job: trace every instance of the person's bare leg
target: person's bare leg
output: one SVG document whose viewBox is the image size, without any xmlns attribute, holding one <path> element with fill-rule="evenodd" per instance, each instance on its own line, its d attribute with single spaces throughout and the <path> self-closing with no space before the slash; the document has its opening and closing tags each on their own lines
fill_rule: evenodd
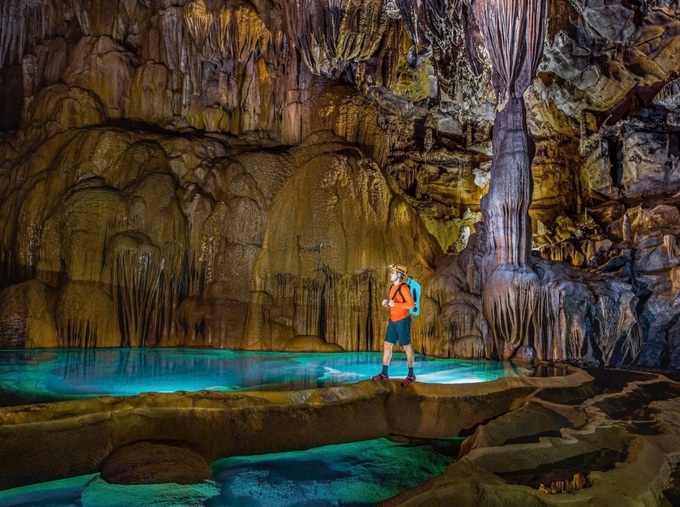
<svg viewBox="0 0 680 507">
<path fill-rule="evenodd" d="M 406 354 L 407 359 L 407 363 L 409 370 L 407 375 L 401 383 L 402 387 L 410 384 L 416 380 L 415 374 L 413 369 L 414 365 L 414 352 L 412 347 L 409 343 L 409 345 L 402 346 Z"/>
<path fill-rule="evenodd" d="M 406 354 L 407 360 L 407 366 L 410 368 L 414 367 L 414 352 L 411 344 L 408 345 L 404 346 L 403 348 Z"/>
<path fill-rule="evenodd" d="M 388 368 L 391 360 L 393 344 L 392 344 L 387 341 L 383 341 L 383 351 L 382 372 L 372 377 L 372 380 L 385 380 L 389 379 Z"/>
<path fill-rule="evenodd" d="M 382 364 L 385 366 L 389 366 L 391 360 L 393 348 L 393 344 L 390 343 L 386 341 L 384 341 L 383 359 Z"/>
</svg>

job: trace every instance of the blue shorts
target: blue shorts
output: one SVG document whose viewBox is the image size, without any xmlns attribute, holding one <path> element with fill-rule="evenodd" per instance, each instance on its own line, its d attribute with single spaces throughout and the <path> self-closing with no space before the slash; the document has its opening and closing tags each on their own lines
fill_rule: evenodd
<svg viewBox="0 0 680 507">
<path fill-rule="evenodd" d="M 411 315 L 401 320 L 394 322 L 388 319 L 388 324 L 385 336 L 385 341 L 394 345 L 398 342 L 402 347 L 411 344 L 411 321 L 412 323 Z"/>
</svg>

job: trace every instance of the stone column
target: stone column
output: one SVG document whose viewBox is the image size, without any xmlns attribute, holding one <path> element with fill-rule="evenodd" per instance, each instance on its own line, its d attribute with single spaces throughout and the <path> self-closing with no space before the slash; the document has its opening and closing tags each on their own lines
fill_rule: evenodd
<svg viewBox="0 0 680 507">
<path fill-rule="evenodd" d="M 527 264 L 531 247 L 531 225 L 528 213 L 532 192 L 531 164 L 533 157 L 533 148 L 527 130 L 523 95 L 535 75 L 538 63 L 542 55 L 548 0 L 466 0 L 466 21 L 469 41 L 482 41 L 491 60 L 493 85 L 496 95 L 498 112 L 494 126 L 493 158 L 489 191 L 481 203 L 486 232 L 486 264 L 483 269 L 484 287 L 482 295 L 484 316 L 489 323 L 498 355 L 505 360 L 512 357 L 533 331 L 532 324 L 538 278 Z M 469 57 L 474 66 L 483 58 L 477 46 L 469 45 Z"/>
</svg>

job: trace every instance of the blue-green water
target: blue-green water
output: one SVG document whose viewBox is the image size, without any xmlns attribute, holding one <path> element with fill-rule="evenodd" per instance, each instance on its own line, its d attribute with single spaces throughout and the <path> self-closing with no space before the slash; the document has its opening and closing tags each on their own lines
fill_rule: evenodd
<svg viewBox="0 0 680 507">
<path fill-rule="evenodd" d="M 308 450 L 255 456 L 226 458 L 212 463 L 213 476 L 211 480 L 195 485 L 162 484 L 125 486 L 108 484 L 96 474 L 13 489 L 0 492 L 0 507 L 129 507 L 136 506 L 171 507 L 194 506 L 219 507 L 303 507 L 343 506 L 364 507 L 371 506 L 442 473 L 454 459 L 449 453 L 436 452 L 431 444 L 409 445 L 382 438 L 363 442 L 325 446 Z"/>
<path fill-rule="evenodd" d="M 171 348 L 143 349 L 117 348 L 113 349 L 66 349 L 12 350 L 0 351 L 0 395 L 6 399 L 37 401 L 63 400 L 104 395 L 119 396 L 135 395 L 144 392 L 198 391 L 203 390 L 230 391 L 248 389 L 303 389 L 356 382 L 368 379 L 380 371 L 381 354 L 372 352 L 316 353 L 253 352 L 228 350 Z M 419 382 L 449 384 L 491 381 L 501 377 L 527 375 L 533 372 L 501 362 L 476 360 L 438 359 L 416 356 L 415 371 Z M 407 370 L 404 353 L 395 353 L 390 369 L 391 377 L 400 378 L 406 375 Z"/>
</svg>

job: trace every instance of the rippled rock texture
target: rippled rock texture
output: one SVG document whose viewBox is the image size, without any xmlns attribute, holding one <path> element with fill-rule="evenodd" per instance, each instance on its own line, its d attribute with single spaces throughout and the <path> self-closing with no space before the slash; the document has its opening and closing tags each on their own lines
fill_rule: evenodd
<svg viewBox="0 0 680 507">
<path fill-rule="evenodd" d="M 71 0 L 0 1 L 0 282 L 0 347 L 191 345 L 261 349 L 309 347 L 378 350 L 387 318 L 378 304 L 386 291 L 386 264 L 406 262 L 424 286 L 423 314 L 415 321 L 415 347 L 426 354 L 467 357 L 514 356 L 614 365 L 630 363 L 680 368 L 678 237 L 678 65 L 675 57 L 680 16 L 675 1 L 550 1 L 540 55 L 521 76 L 518 132 L 528 132 L 524 196 L 519 226 L 506 228 L 498 183 L 507 191 L 516 179 L 502 169 L 513 166 L 499 156 L 502 126 L 498 114 L 508 102 L 498 86 L 499 69 L 474 0 L 221 1 L 215 0 L 129 0 L 104 4 Z M 499 245 L 523 253 L 522 269 L 505 269 L 488 279 L 489 255 Z M 510 29 L 534 30 L 510 18 Z M 484 195 L 496 206 L 484 208 Z"/>
<path fill-rule="evenodd" d="M 620 371 L 584 371 L 571 368 L 565 377 L 508 377 L 491 382 L 453 386 L 415 383 L 403 389 L 397 381 L 368 382 L 296 392 L 186 393 L 149 393 L 127 398 L 103 397 L 30 406 L 0 408 L 0 436 L 3 442 L 1 489 L 100 472 L 102 479 L 117 484 L 139 484 L 163 482 L 199 483 L 210 473 L 205 464 L 223 457 L 307 449 L 327 444 L 352 442 L 387 436 L 404 441 L 464 436 L 457 459 L 443 474 L 383 502 L 385 506 L 452 504 L 467 506 L 526 505 L 672 505 L 671 477 L 677 473 L 677 450 L 680 443 L 680 385 L 661 375 Z"/>
</svg>

